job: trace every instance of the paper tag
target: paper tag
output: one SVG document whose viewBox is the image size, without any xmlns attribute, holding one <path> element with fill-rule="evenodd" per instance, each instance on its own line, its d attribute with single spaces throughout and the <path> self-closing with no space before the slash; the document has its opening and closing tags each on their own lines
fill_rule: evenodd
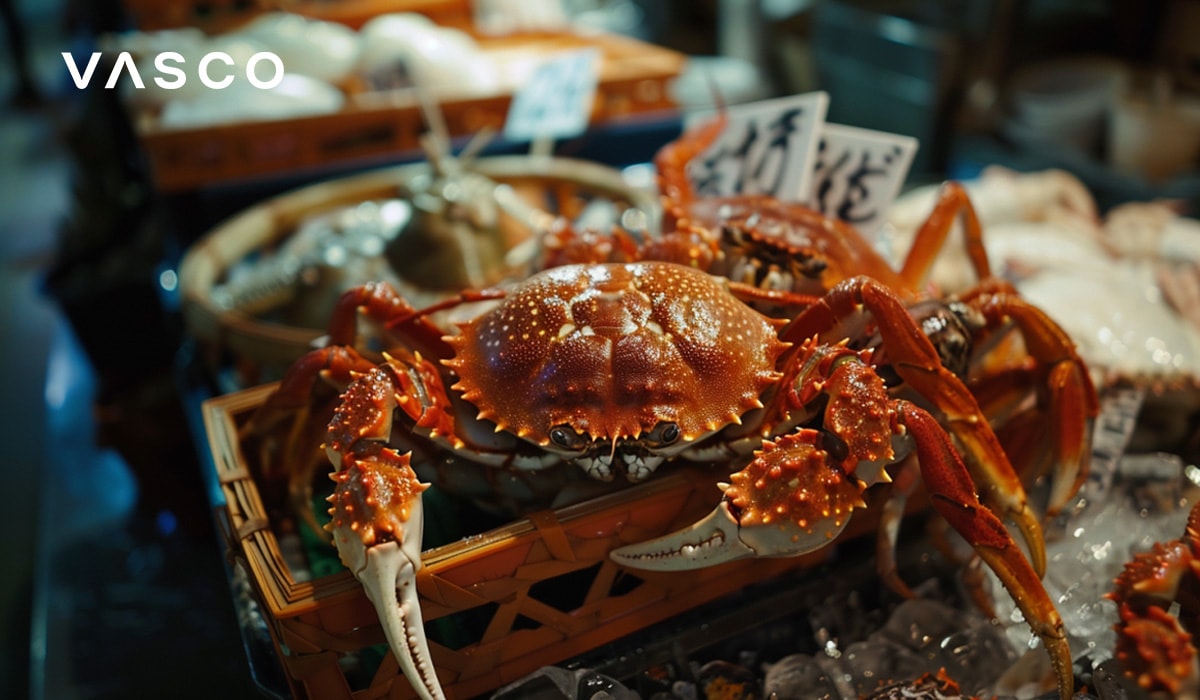
<svg viewBox="0 0 1200 700">
<path fill-rule="evenodd" d="M 814 169 L 811 195 L 806 198 L 808 205 L 829 217 L 841 220 L 853 226 L 866 237 L 873 236 L 880 226 L 904 182 L 918 146 L 918 140 L 912 137 L 835 124 L 826 124 L 822 126 Z"/>
<path fill-rule="evenodd" d="M 1093 443 L 1091 449 L 1090 467 L 1086 481 L 1078 494 L 1087 500 L 1094 502 L 1102 500 L 1111 487 L 1121 459 L 1125 454 L 1135 428 L 1145 397 L 1145 388 L 1117 388 L 1104 392 L 1100 399 L 1100 412 L 1093 426 Z"/>
<path fill-rule="evenodd" d="M 600 54 L 596 48 L 553 55 L 535 69 L 527 82 L 514 96 L 505 122 L 504 136 L 513 141 L 528 141 L 537 138 L 570 138 L 584 133 L 588 126 L 597 88 Z"/>
<path fill-rule="evenodd" d="M 805 201 L 810 190 L 810 180 L 817 139 L 828 105 L 828 95 L 823 92 L 815 92 L 728 107 L 728 125 L 716 141 L 689 162 L 688 175 L 698 196 L 725 196 L 737 194 L 766 194 L 785 201 Z M 712 119 L 711 114 L 696 119 Z"/>
</svg>

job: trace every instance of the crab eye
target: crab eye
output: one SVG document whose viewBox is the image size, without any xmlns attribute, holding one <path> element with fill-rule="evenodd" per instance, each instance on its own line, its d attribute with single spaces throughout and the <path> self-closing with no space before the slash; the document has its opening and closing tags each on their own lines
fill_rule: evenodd
<svg viewBox="0 0 1200 700">
<path fill-rule="evenodd" d="M 549 437 L 552 443 L 561 448 L 572 450 L 577 450 L 582 448 L 586 441 L 584 437 L 568 426 L 563 425 L 552 428 L 549 433 Z"/>
<path fill-rule="evenodd" d="M 681 431 L 677 423 L 671 422 L 661 422 L 648 435 L 647 441 L 657 447 L 662 447 L 675 443 L 681 436 Z"/>
</svg>

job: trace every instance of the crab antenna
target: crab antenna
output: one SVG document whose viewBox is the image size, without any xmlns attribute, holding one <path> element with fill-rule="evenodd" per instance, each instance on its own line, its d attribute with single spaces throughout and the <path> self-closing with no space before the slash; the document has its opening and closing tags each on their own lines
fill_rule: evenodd
<svg viewBox="0 0 1200 700">
<path fill-rule="evenodd" d="M 458 159 L 461 166 L 465 169 L 469 168 L 478 154 L 488 146 L 497 133 L 495 128 L 490 126 L 486 126 L 474 134 L 458 155 Z"/>
<path fill-rule="evenodd" d="M 432 161 L 436 171 L 443 172 L 442 167 L 451 142 L 449 130 L 439 106 L 431 91 L 425 87 L 418 84 L 415 90 L 423 117 L 429 129 L 429 134 L 423 135 L 421 142 L 428 158 Z"/>
<path fill-rule="evenodd" d="M 497 288 L 485 288 L 474 290 L 468 290 L 420 309 L 410 311 L 391 318 L 386 322 L 385 327 L 389 329 L 393 329 L 431 314 L 467 303 L 502 299 L 507 296 L 507 291 Z"/>
</svg>

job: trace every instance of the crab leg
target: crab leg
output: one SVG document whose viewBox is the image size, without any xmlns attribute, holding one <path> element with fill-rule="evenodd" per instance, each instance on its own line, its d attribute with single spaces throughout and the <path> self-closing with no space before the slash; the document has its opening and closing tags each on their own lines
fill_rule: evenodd
<svg viewBox="0 0 1200 700">
<path fill-rule="evenodd" d="M 262 439 L 264 475 L 268 481 L 283 480 L 293 509 L 315 534 L 322 530 L 312 510 L 313 478 L 317 471 L 328 467 L 321 449 L 323 429 L 337 402 L 339 393 L 349 386 L 356 374 L 370 370 L 375 365 L 349 346 L 329 346 L 311 351 L 294 363 L 285 374 L 278 388 L 239 431 L 243 439 L 252 436 Z M 269 451 L 277 445 L 278 456 L 272 460 Z"/>
<path fill-rule="evenodd" d="M 329 427 L 326 450 L 334 467 L 335 492 L 329 497 L 331 522 L 328 526 L 343 564 L 354 573 L 374 606 L 390 648 L 409 682 L 424 700 L 444 697 L 435 672 L 425 635 L 415 577 L 421 566 L 422 522 L 421 494 L 429 485 L 421 483 L 410 465 L 409 456 L 385 445 L 392 432 L 393 413 L 402 405 L 414 403 L 406 372 L 388 362 L 356 380 L 345 393 Z"/>
<path fill-rule="evenodd" d="M 702 152 L 717 139 L 727 126 L 728 116 L 724 110 L 719 110 L 716 118 L 687 130 L 682 137 L 666 145 L 657 152 L 654 159 L 655 168 L 658 174 L 658 187 L 664 201 L 667 216 L 676 220 L 671 228 L 678 227 L 682 219 L 686 218 L 682 211 L 694 200 L 695 195 L 686 171 L 688 163 Z"/>
<path fill-rule="evenodd" d="M 382 446 L 376 454 L 364 459 L 346 456 L 342 469 L 331 476 L 338 484 L 330 498 L 332 521 L 329 526 L 342 563 L 356 576 L 375 609 L 389 646 L 409 682 L 421 698 L 428 700 L 444 697 L 436 675 L 425 635 L 420 604 L 416 589 L 416 574 L 421 567 L 422 511 L 420 493 L 428 486 L 420 483 L 408 464 L 408 457 Z"/>
<path fill-rule="evenodd" d="M 934 209 L 918 231 L 899 273 L 900 278 L 907 289 L 915 290 L 920 289 L 932 266 L 935 258 L 942 250 L 956 217 L 961 215 L 966 250 L 973 269 L 979 279 L 984 280 L 992 278 L 990 265 L 982 236 L 982 228 L 977 214 L 966 191 L 960 183 L 950 181 L 944 184 L 939 191 Z"/>
<path fill-rule="evenodd" d="M 818 550 L 832 542 L 846 527 L 854 507 L 866 507 L 861 496 L 866 484 L 829 465 L 832 459 L 822 445 L 822 432 L 811 429 L 801 429 L 772 441 L 766 441 L 747 467 L 731 476 L 732 484 L 719 484 L 726 496 L 709 515 L 686 529 L 655 539 L 623 547 L 612 552 L 610 557 L 619 564 L 647 570 L 689 570 L 752 557 L 793 556 Z"/>
<path fill-rule="evenodd" d="M 972 478 L 942 427 L 929 413 L 906 401 L 896 403 L 897 418 L 913 438 L 924 483 L 929 491 L 934 510 L 968 541 L 1009 592 L 1031 628 L 1042 641 L 1051 659 L 1058 681 L 1059 696 L 1065 700 L 1071 697 L 1073 690 L 1073 674 L 1070 652 L 1061 618 L 1036 573 L 999 518 L 979 501 Z"/>
<path fill-rule="evenodd" d="M 893 469 L 893 482 L 891 488 L 891 493 L 882 506 L 876 541 L 876 566 L 878 574 L 893 591 L 906 598 L 914 598 L 915 594 L 899 574 L 896 558 L 896 550 L 899 539 L 899 532 L 908 501 L 920 484 L 920 469 L 916 462 L 915 455 L 910 455 Z"/>
<path fill-rule="evenodd" d="M 1049 448 L 1049 461 L 1052 465 L 1052 484 L 1048 509 L 1051 514 L 1058 512 L 1083 483 L 1087 475 L 1091 441 L 1091 421 L 1100 412 L 1096 391 L 1085 366 L 1076 353 L 1074 343 L 1044 312 L 1022 299 L 1004 285 L 986 285 L 966 299 L 980 310 L 990 327 L 998 327 L 1010 321 L 1020 330 L 1026 351 L 1043 366 L 1049 366 L 1046 396 L 1039 395 L 1039 405 L 1044 403 L 1050 426 L 1047 431 L 1055 437 Z"/>
<path fill-rule="evenodd" d="M 358 318 L 361 313 L 384 326 L 390 334 L 403 340 L 405 346 L 432 356 L 444 356 L 448 350 L 442 338 L 443 332 L 427 319 L 430 310 L 417 311 L 390 285 L 384 282 L 370 282 L 347 291 L 339 299 L 333 311 L 327 329 L 328 345 L 354 345 L 358 334 Z"/>
<path fill-rule="evenodd" d="M 659 570 L 693 569 L 752 556 L 794 556 L 818 550 L 833 541 L 846 525 L 854 508 L 865 506 L 859 494 L 871 483 L 888 479 L 876 461 L 851 459 L 841 466 L 821 444 L 825 432 L 809 429 L 800 429 L 775 441 L 768 441 L 746 468 L 731 477 L 732 484 L 723 486 L 725 498 L 710 515 L 689 528 L 658 539 L 621 548 L 610 555 L 616 562 L 636 568 Z M 904 400 L 891 403 L 891 435 L 912 441 L 922 476 L 936 511 L 969 542 L 1013 596 L 1015 602 L 1045 646 L 1054 666 L 1061 698 L 1071 697 L 1073 682 L 1070 653 L 1060 617 L 1038 576 L 999 518 L 980 502 L 970 475 L 941 424 L 926 411 Z"/>
<path fill-rule="evenodd" d="M 963 449 L 966 463 L 985 500 L 1001 513 L 1015 522 L 1029 550 L 1034 569 L 1041 576 L 1045 569 L 1045 551 L 1040 522 L 1028 504 L 1022 483 L 974 397 L 958 377 L 943 366 L 934 346 L 911 318 L 904 303 L 888 288 L 869 278 L 856 277 L 839 284 L 782 331 L 780 337 L 785 340 L 796 341 L 836 329 L 839 323 L 864 309 L 868 311 L 882 338 L 893 368 L 906 384 L 932 404 Z"/>
</svg>

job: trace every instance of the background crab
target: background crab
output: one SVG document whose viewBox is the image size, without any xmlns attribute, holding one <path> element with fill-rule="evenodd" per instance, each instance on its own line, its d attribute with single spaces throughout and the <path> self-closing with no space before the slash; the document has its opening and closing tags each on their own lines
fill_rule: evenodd
<svg viewBox="0 0 1200 700">
<path fill-rule="evenodd" d="M 1169 542 L 1156 543 L 1150 551 L 1137 554 L 1125 566 L 1108 598 L 1117 603 L 1120 620 L 1114 627 L 1117 633 L 1116 654 L 1128 674 L 1142 689 L 1175 697 L 1196 697 L 1200 692 L 1200 656 L 1193 642 L 1194 636 L 1200 632 L 1200 502 L 1192 508 L 1182 537 Z"/>
</svg>

